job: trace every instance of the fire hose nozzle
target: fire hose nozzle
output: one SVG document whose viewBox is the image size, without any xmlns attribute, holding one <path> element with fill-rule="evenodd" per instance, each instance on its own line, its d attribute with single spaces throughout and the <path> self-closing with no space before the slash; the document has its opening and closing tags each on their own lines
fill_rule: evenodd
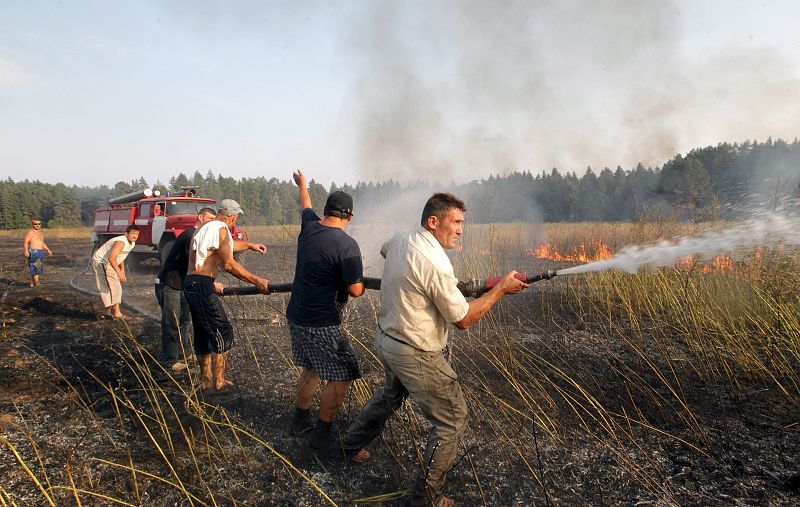
<svg viewBox="0 0 800 507">
<path fill-rule="evenodd" d="M 537 275 L 530 277 L 525 280 L 526 283 L 532 283 L 543 280 L 548 280 L 553 278 L 558 275 L 557 271 L 553 270 L 546 270 Z"/>
<path fill-rule="evenodd" d="M 478 297 L 494 287 L 502 278 L 501 276 L 484 279 L 473 279 L 459 282 L 457 286 L 465 297 Z M 548 280 L 558 275 L 555 270 L 548 270 L 536 275 L 530 276 L 526 273 L 516 273 L 514 277 L 523 282 L 528 284 L 544 280 Z"/>
</svg>

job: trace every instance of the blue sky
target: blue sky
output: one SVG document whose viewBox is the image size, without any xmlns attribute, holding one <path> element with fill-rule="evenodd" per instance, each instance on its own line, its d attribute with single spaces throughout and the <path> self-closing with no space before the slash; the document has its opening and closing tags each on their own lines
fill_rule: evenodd
<svg viewBox="0 0 800 507">
<path fill-rule="evenodd" d="M 800 19 L 798 2 L 528 1 L 414 1 L 312 2 L 123 1 L 3 2 L 0 38 L 0 177 L 94 186 L 141 177 L 164 182 L 179 172 L 212 171 L 237 178 L 265 176 L 286 179 L 298 167 L 325 184 L 394 178 L 466 181 L 512 170 L 549 170 L 552 166 L 582 172 L 585 166 L 659 164 L 676 152 L 722 141 L 796 137 L 800 128 L 800 34 L 792 22 Z"/>
</svg>

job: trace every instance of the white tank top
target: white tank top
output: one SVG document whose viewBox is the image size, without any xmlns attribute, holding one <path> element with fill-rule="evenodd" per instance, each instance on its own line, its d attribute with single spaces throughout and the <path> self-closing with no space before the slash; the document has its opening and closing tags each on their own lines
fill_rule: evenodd
<svg viewBox="0 0 800 507">
<path fill-rule="evenodd" d="M 217 220 L 212 220 L 204 225 L 196 231 L 192 238 L 191 248 L 195 253 L 195 270 L 200 269 L 203 265 L 208 256 L 210 250 L 215 250 L 219 249 L 219 233 L 220 229 L 225 228 L 228 232 L 228 240 L 232 251 L 234 246 L 232 235 L 224 222 Z"/>
<path fill-rule="evenodd" d="M 127 257 L 129 253 L 135 246 L 135 242 L 128 242 L 127 235 L 120 235 L 112 238 L 98 248 L 91 260 L 96 264 L 108 264 L 109 261 L 108 256 L 115 243 L 122 242 L 123 244 L 123 249 L 117 256 L 117 260 L 118 264 L 123 262 Z"/>
</svg>

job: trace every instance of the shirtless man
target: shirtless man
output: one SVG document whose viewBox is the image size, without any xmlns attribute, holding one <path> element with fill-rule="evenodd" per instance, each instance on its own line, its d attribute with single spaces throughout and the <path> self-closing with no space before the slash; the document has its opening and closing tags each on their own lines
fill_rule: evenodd
<svg viewBox="0 0 800 507">
<path fill-rule="evenodd" d="M 189 306 L 183 293 L 184 280 L 188 273 L 189 257 L 192 238 L 196 230 L 216 217 L 216 211 L 207 207 L 199 210 L 195 225 L 186 229 L 179 235 L 162 264 L 155 287 L 156 297 L 162 309 L 161 327 L 162 331 L 162 349 L 163 359 L 173 372 L 182 372 L 188 367 L 187 360 L 193 360 L 189 337 L 191 318 Z M 242 240 L 234 240 L 234 252 L 252 250 L 264 254 L 267 250 L 266 245 Z M 223 287 L 221 283 L 215 281 L 215 286 Z"/>
<path fill-rule="evenodd" d="M 43 267 L 45 255 L 51 256 L 52 252 L 46 244 L 41 230 L 42 224 L 41 219 L 35 218 L 32 221 L 32 228 L 27 231 L 24 237 L 23 247 L 24 255 L 28 260 L 31 279 L 30 287 L 39 287 L 39 275 L 43 273 Z"/>
<path fill-rule="evenodd" d="M 234 242 L 229 228 L 234 225 L 243 211 L 237 202 L 231 199 L 225 199 L 220 202 L 220 207 L 215 219 L 200 227 L 192 238 L 189 255 L 189 273 L 184 280 L 184 296 L 189 305 L 195 334 L 194 347 L 200 368 L 201 382 L 201 389 L 207 390 L 212 387 L 217 391 L 221 391 L 232 383 L 224 378 L 228 353 L 234 343 L 233 327 L 228 319 L 218 293 L 222 292 L 221 286 L 215 286 L 215 280 L 220 268 L 242 280 L 256 285 L 262 293 L 267 294 L 269 281 L 251 273 L 233 258 Z"/>
</svg>

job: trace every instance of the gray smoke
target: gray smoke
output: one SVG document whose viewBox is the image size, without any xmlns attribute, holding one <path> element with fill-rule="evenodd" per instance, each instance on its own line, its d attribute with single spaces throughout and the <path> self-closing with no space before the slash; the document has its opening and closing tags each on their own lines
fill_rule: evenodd
<svg viewBox="0 0 800 507">
<path fill-rule="evenodd" d="M 370 276 L 379 276 L 383 268 L 383 260 L 378 253 L 383 243 L 399 231 L 414 229 L 419 226 L 424 205 L 434 192 L 450 192 L 463 200 L 467 208 L 465 215 L 464 235 L 460 241 L 461 246 L 466 245 L 476 224 L 490 224 L 497 221 L 496 217 L 503 211 L 510 209 L 514 211 L 515 221 L 519 222 L 537 224 L 541 222 L 541 213 L 524 189 L 505 188 L 501 191 L 494 192 L 490 189 L 479 191 L 470 186 L 436 186 L 418 182 L 413 184 L 402 185 L 396 190 L 386 193 L 378 193 L 354 198 L 355 213 L 353 221 L 348 231 L 359 243 L 364 260 L 365 272 Z M 537 227 L 526 227 L 526 231 L 531 237 L 523 237 L 517 232 L 516 237 L 527 244 L 532 244 L 542 239 L 541 232 Z"/>
<path fill-rule="evenodd" d="M 377 200 L 366 201 L 357 199 L 354 204 L 355 208 L 355 215 L 351 226 L 347 230 L 358 243 L 362 253 L 365 275 L 380 277 L 383 270 L 383 259 L 379 254 L 381 246 L 395 234 L 400 231 L 415 229 L 419 224 L 424 205 L 433 192 L 426 186 L 407 186 L 400 191 L 392 193 Z"/>
<path fill-rule="evenodd" d="M 398 2 L 370 1 L 347 39 L 354 84 L 350 99 L 357 124 L 356 155 L 362 181 L 398 180 L 457 181 L 513 170 L 582 170 L 588 165 L 632 168 L 637 162 L 658 165 L 680 151 L 717 142 L 774 137 L 794 138 L 800 113 L 798 70 L 773 50 L 730 47 L 692 62 L 682 57 L 683 23 L 680 5 L 669 1 L 580 0 L 569 2 L 499 0 Z"/>
<path fill-rule="evenodd" d="M 645 246 L 631 246 L 623 248 L 613 258 L 557 271 L 559 275 L 583 273 L 610 270 L 620 270 L 630 273 L 635 273 L 642 268 L 655 268 L 674 265 L 683 258 L 696 255 L 701 259 L 709 259 L 715 256 L 726 254 L 735 258 L 739 255 L 758 246 L 771 246 L 781 243 L 792 246 L 800 246 L 800 220 L 778 213 L 771 213 L 761 217 L 745 221 L 735 226 L 717 230 L 711 230 L 698 237 L 681 237 L 674 241 L 663 240 L 653 245 Z"/>
</svg>

